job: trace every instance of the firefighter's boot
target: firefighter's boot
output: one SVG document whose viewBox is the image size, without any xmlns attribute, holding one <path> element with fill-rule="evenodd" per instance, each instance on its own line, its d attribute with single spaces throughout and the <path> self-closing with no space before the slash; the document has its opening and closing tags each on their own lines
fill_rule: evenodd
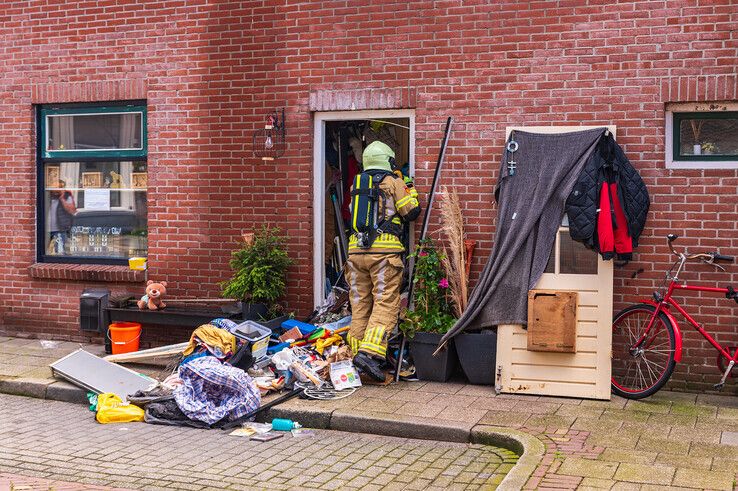
<svg viewBox="0 0 738 491">
<path fill-rule="evenodd" d="M 354 358 L 353 363 L 361 372 L 369 376 L 373 379 L 381 382 L 385 381 L 385 374 L 381 367 L 381 362 L 368 354 L 360 351 Z"/>
</svg>

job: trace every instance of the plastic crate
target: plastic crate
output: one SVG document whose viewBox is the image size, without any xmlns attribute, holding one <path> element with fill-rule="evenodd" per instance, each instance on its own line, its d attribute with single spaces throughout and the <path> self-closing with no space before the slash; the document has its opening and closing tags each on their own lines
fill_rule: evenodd
<svg viewBox="0 0 738 491">
<path fill-rule="evenodd" d="M 250 345 L 252 355 L 254 360 L 259 360 L 266 356 L 269 342 L 269 338 L 272 332 L 269 328 L 251 320 L 247 320 L 234 328 L 232 332 L 236 337 L 245 341 Z"/>
</svg>

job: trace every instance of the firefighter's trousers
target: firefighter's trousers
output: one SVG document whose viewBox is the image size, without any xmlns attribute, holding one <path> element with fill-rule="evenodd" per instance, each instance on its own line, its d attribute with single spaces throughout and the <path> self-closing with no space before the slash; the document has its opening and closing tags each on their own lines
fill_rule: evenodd
<svg viewBox="0 0 738 491">
<path fill-rule="evenodd" d="M 403 262 L 399 254 L 371 254 L 350 254 L 346 266 L 346 277 L 350 288 L 349 297 L 352 310 L 352 320 L 347 339 L 354 354 L 360 351 L 383 358 L 386 356 L 387 342 L 397 322 L 400 308 L 400 294 L 403 272 Z"/>
</svg>

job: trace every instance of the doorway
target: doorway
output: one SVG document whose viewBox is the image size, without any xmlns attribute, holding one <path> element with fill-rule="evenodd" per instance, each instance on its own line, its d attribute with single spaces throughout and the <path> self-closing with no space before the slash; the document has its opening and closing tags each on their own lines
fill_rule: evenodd
<svg viewBox="0 0 738 491">
<path fill-rule="evenodd" d="M 336 283 L 341 281 L 341 271 L 346 257 L 342 244 L 348 242 L 348 212 L 349 188 L 357 172 L 361 172 L 361 155 L 365 147 L 373 141 L 380 140 L 393 148 L 398 166 L 405 175 L 414 176 L 415 154 L 415 110 L 371 110 L 365 111 L 315 112 L 313 187 L 313 289 L 315 306 L 319 306 Z M 340 240 L 343 227 L 345 241 Z"/>
</svg>

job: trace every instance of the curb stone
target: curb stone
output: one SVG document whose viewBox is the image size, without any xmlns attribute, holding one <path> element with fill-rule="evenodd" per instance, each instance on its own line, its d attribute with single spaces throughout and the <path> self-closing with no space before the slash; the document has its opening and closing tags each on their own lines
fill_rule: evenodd
<svg viewBox="0 0 738 491">
<path fill-rule="evenodd" d="M 518 461 L 498 486 L 498 489 L 521 489 L 533 473 L 542 459 L 545 452 L 545 445 L 537 438 L 524 432 L 500 426 L 455 422 L 447 422 L 443 425 L 433 425 L 430 419 L 409 416 L 393 415 L 394 419 L 390 419 L 379 413 L 367 413 L 357 414 L 345 409 L 290 407 L 288 401 L 284 406 L 272 408 L 257 419 L 267 421 L 275 417 L 293 419 L 307 427 L 357 433 L 367 433 L 394 437 L 488 445 L 492 445 L 507 449 L 519 455 Z M 0 393 L 82 404 L 87 404 L 86 391 L 67 382 L 49 379 L 9 378 L 0 380 Z"/>
<path fill-rule="evenodd" d="M 4 393 L 14 395 L 46 399 L 47 393 L 47 387 L 56 381 L 48 379 L 26 378 L 7 378 L 5 379 L 0 379 L 0 393 Z"/>
<path fill-rule="evenodd" d="M 497 488 L 501 490 L 507 489 L 516 490 L 522 489 L 540 463 L 546 451 L 545 445 L 537 438 L 525 432 L 504 427 L 481 425 L 476 425 L 471 432 L 471 443 L 479 443 L 506 448 L 519 455 L 518 461 Z"/>
</svg>

